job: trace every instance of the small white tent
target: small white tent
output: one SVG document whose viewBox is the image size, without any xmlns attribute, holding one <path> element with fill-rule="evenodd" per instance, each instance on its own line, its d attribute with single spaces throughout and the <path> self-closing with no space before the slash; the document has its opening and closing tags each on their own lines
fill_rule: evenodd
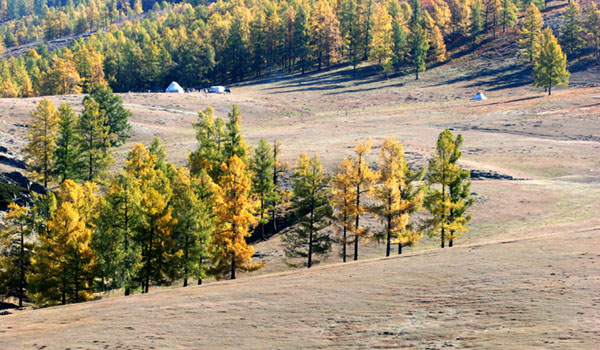
<svg viewBox="0 0 600 350">
<path fill-rule="evenodd" d="M 487 98 L 482 92 L 478 92 L 472 99 L 473 100 L 486 100 Z"/>
<path fill-rule="evenodd" d="M 184 93 L 184 89 L 176 82 L 173 81 L 167 88 L 165 91 L 167 92 L 174 93 Z"/>
</svg>

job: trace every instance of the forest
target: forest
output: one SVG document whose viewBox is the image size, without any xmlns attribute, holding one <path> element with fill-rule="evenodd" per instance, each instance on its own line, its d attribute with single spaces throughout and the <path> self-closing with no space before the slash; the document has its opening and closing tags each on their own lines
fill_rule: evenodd
<svg viewBox="0 0 600 350">
<path fill-rule="evenodd" d="M 424 234 L 439 238 L 441 247 L 450 246 L 467 230 L 471 218 L 467 211 L 473 202 L 470 192 L 470 172 L 458 165 L 463 138 L 446 129 L 439 136 L 434 154 L 425 168 L 413 169 L 405 161 L 403 145 L 393 137 L 384 140 L 378 155 L 372 155 L 372 140 L 358 141 L 352 157 L 343 159 L 332 174 L 325 172 L 317 155 L 301 154 L 293 168 L 279 159 L 283 144 L 277 140 L 270 143 L 263 138 L 251 149 L 240 131 L 241 111 L 234 105 L 226 118 L 215 116 L 211 107 L 199 112 L 195 124 L 197 148 L 189 154 L 187 167 L 177 167 L 170 163 L 160 139 L 155 138 L 149 146 L 137 144 L 130 150 L 120 172 L 111 172 L 113 148 L 129 138 L 129 112 L 122 105 L 121 99 L 105 86 L 96 86 L 83 102 L 85 108 L 78 116 L 66 102 L 57 107 L 48 99 L 41 100 L 31 114 L 29 142 L 24 151 L 27 156 L 29 174 L 48 189 L 44 194 L 34 194 L 32 202 L 10 203 L 0 239 L 0 295 L 19 298 L 20 307 L 26 300 L 39 307 L 85 301 L 98 297 L 104 292 L 119 289 L 126 295 L 138 292 L 147 293 L 150 287 L 195 281 L 200 285 L 205 278 L 235 279 L 237 272 L 259 270 L 265 262 L 254 260 L 254 248 L 246 240 L 255 231 L 265 240 L 265 225 L 276 225 L 278 216 L 284 216 L 295 225 L 283 233 L 285 258 L 290 265 L 311 267 L 328 254 L 337 254 L 341 261 L 359 260 L 359 243 L 374 240 L 385 242 L 385 256 L 391 256 L 393 244 L 401 254 L 403 247 L 416 245 Z M 380 219 L 382 229 L 369 227 L 362 222 L 366 214 Z M 413 215 L 419 212 L 423 213 L 418 220 Z"/>
<path fill-rule="evenodd" d="M 186 89 L 196 89 L 216 83 L 238 82 L 271 74 L 277 71 L 291 73 L 318 70 L 337 64 L 351 64 L 354 68 L 363 63 L 374 65 L 383 77 L 414 72 L 416 80 L 428 65 L 441 64 L 449 59 L 449 50 L 471 50 L 486 40 L 492 40 L 510 32 L 518 31 L 517 43 L 522 49 L 523 63 L 561 66 L 559 77 L 542 77 L 553 69 L 538 67 L 533 74 L 542 86 L 567 84 L 566 61 L 585 55 L 600 57 L 600 14 L 594 1 L 582 9 L 576 1 L 571 1 L 562 15 L 560 28 L 546 28 L 540 13 L 545 7 L 544 1 L 486 0 L 435 0 L 422 3 L 418 0 L 402 2 L 394 0 L 242 1 L 222 1 L 207 3 L 188 3 L 105 1 L 31 2 L 23 0 L 2 0 L 0 4 L 2 23 L 0 30 L 5 49 L 28 43 L 39 43 L 35 49 L 0 60 L 0 95 L 4 97 L 23 97 L 80 93 L 89 93 L 95 85 L 109 85 L 115 92 L 138 91 L 162 91 L 172 81 L 177 81 Z M 71 45 L 51 50 L 43 42 L 74 35 Z"/>
</svg>

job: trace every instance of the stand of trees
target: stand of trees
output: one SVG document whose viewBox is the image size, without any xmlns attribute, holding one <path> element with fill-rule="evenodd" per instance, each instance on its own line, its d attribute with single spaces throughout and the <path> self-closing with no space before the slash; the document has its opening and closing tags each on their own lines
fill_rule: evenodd
<svg viewBox="0 0 600 350">
<path fill-rule="evenodd" d="M 274 219 L 279 209 L 285 206 L 281 177 L 286 166 L 277 159 L 282 143 L 274 142 L 275 150 L 263 139 L 251 153 L 240 130 L 241 112 L 234 105 L 226 120 L 215 116 L 212 107 L 200 112 L 196 124 L 198 147 L 189 156 L 188 167 L 176 167 L 166 160 L 166 150 L 156 137 L 148 147 L 138 144 L 131 148 L 121 172 L 106 178 L 107 165 L 111 164 L 111 150 L 129 137 L 128 112 L 107 87 L 94 87 L 91 94 L 83 100 L 84 110 L 77 116 L 66 103 L 57 109 L 49 100 L 43 99 L 32 113 L 31 136 L 27 149 L 31 174 L 43 180 L 49 189 L 45 195 L 36 195 L 31 208 L 10 203 L 6 228 L 0 236 L 0 293 L 19 298 L 19 306 L 27 299 L 39 307 L 92 300 L 96 293 L 118 288 L 126 295 L 139 291 L 146 294 L 151 286 L 168 285 L 181 280 L 186 287 L 193 278 L 200 284 L 207 277 L 235 279 L 237 271 L 253 271 L 263 267 L 264 261 L 254 262 L 254 248 L 246 241 L 255 228 Z M 290 195 L 295 226 L 283 236 L 284 248 L 289 264 L 311 266 L 330 253 L 334 242 L 339 242 L 346 262 L 346 245 L 352 245 L 354 261 L 358 259 L 359 242 L 374 239 L 386 241 L 386 256 L 391 255 L 391 244 L 398 244 L 398 253 L 402 253 L 402 247 L 416 244 L 425 231 L 451 243 L 466 231 L 470 216 L 465 213 L 470 205 L 469 173 L 457 165 L 462 139 L 445 130 L 440 136 L 429 169 L 410 169 L 405 160 L 402 145 L 393 137 L 384 140 L 376 170 L 370 163 L 371 141 L 357 142 L 354 157 L 342 160 L 335 175 L 326 175 L 317 156 L 301 155 L 293 171 Z M 369 230 L 361 220 L 366 215 L 374 215 L 383 222 L 384 231 Z M 431 219 L 419 225 L 411 216 L 425 207 L 431 214 Z M 333 223 L 340 229 L 337 237 L 328 229 Z"/>
<path fill-rule="evenodd" d="M 446 45 L 450 43 L 470 42 L 477 46 L 482 35 L 493 35 L 501 26 L 503 31 L 516 24 L 518 7 L 512 0 L 495 1 L 435 0 L 422 7 L 419 1 L 398 3 L 394 0 L 321 0 L 312 2 L 300 1 L 220 2 L 193 7 L 190 3 L 172 4 L 164 3 L 165 12 L 156 6 L 143 17 L 125 21 L 118 26 L 107 25 L 113 21 L 141 11 L 141 7 L 124 1 L 119 8 L 114 2 L 93 1 L 74 4 L 57 23 L 65 23 L 73 27 L 79 15 L 86 20 L 78 26 L 92 33 L 89 37 L 74 40 L 69 46 L 51 52 L 42 44 L 20 56 L 0 60 L 0 96 L 7 97 L 49 95 L 89 92 L 94 85 L 107 84 L 116 92 L 162 90 L 174 79 L 187 88 L 197 88 L 213 82 L 238 81 L 267 74 L 278 68 L 289 72 L 323 68 L 339 62 L 349 62 L 356 68 L 359 63 L 366 61 L 378 64 L 383 74 L 414 70 L 416 77 L 428 64 L 447 61 Z M 587 48 L 598 52 L 599 41 L 598 11 L 593 4 L 584 16 L 575 1 L 563 14 L 564 22 L 559 38 L 570 58 Z M 523 38 L 520 42 L 528 58 L 532 62 L 543 24 L 538 8 L 543 8 L 544 2 L 518 2 L 525 7 L 521 27 Z M 35 24 L 21 22 L 33 16 L 32 23 L 41 22 L 36 16 L 62 17 L 52 15 L 58 8 L 54 7 L 40 15 L 32 14 L 18 21 L 20 28 L 31 28 Z M 0 29 L 6 46 L 17 45 L 14 36 L 23 36 L 8 28 Z M 70 34 L 73 29 L 54 29 L 55 25 L 45 24 L 49 29 L 32 31 Z"/>
</svg>

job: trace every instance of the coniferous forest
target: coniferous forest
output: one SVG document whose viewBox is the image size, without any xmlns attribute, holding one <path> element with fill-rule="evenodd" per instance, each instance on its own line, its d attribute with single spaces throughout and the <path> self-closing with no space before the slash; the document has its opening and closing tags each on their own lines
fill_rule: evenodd
<svg viewBox="0 0 600 350">
<path fill-rule="evenodd" d="M 600 55 L 600 13 L 593 1 L 582 9 L 576 1 L 570 2 L 560 27 L 542 35 L 544 24 L 540 13 L 545 7 L 545 1 L 491 0 L 469 0 L 397 1 L 393 0 L 243 1 L 198 1 L 177 3 L 146 1 L 94 1 L 1 0 L 0 9 L 0 52 L 7 52 L 0 62 L 0 95 L 4 97 L 23 97 L 90 92 L 95 85 L 109 85 L 115 92 L 138 91 L 162 91 L 172 81 L 178 81 L 184 88 L 195 89 L 217 83 L 238 82 L 271 74 L 276 71 L 302 73 L 327 68 L 337 64 L 351 64 L 354 68 L 366 62 L 377 67 L 382 76 L 411 73 L 417 78 L 429 66 L 447 61 L 451 50 L 471 50 L 488 38 L 495 39 L 517 29 L 524 64 L 540 65 L 533 72 L 539 87 L 568 84 L 567 60 L 585 54 Z M 34 45 L 29 48 L 15 51 L 10 50 L 26 44 Z"/>
</svg>

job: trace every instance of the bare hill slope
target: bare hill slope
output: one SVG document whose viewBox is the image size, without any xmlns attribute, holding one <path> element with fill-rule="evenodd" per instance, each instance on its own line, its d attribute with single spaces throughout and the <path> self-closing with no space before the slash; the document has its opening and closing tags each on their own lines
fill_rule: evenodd
<svg viewBox="0 0 600 350">
<path fill-rule="evenodd" d="M 593 228 L 560 228 L 523 239 L 500 241 L 410 254 L 405 256 L 331 265 L 291 273 L 277 274 L 200 286 L 25 312 L 3 318 L 0 327 L 0 348 L 9 349 L 348 349 L 466 349 L 597 349 L 600 339 L 598 324 L 600 305 L 597 292 L 600 287 L 600 221 L 586 223 Z"/>
</svg>

